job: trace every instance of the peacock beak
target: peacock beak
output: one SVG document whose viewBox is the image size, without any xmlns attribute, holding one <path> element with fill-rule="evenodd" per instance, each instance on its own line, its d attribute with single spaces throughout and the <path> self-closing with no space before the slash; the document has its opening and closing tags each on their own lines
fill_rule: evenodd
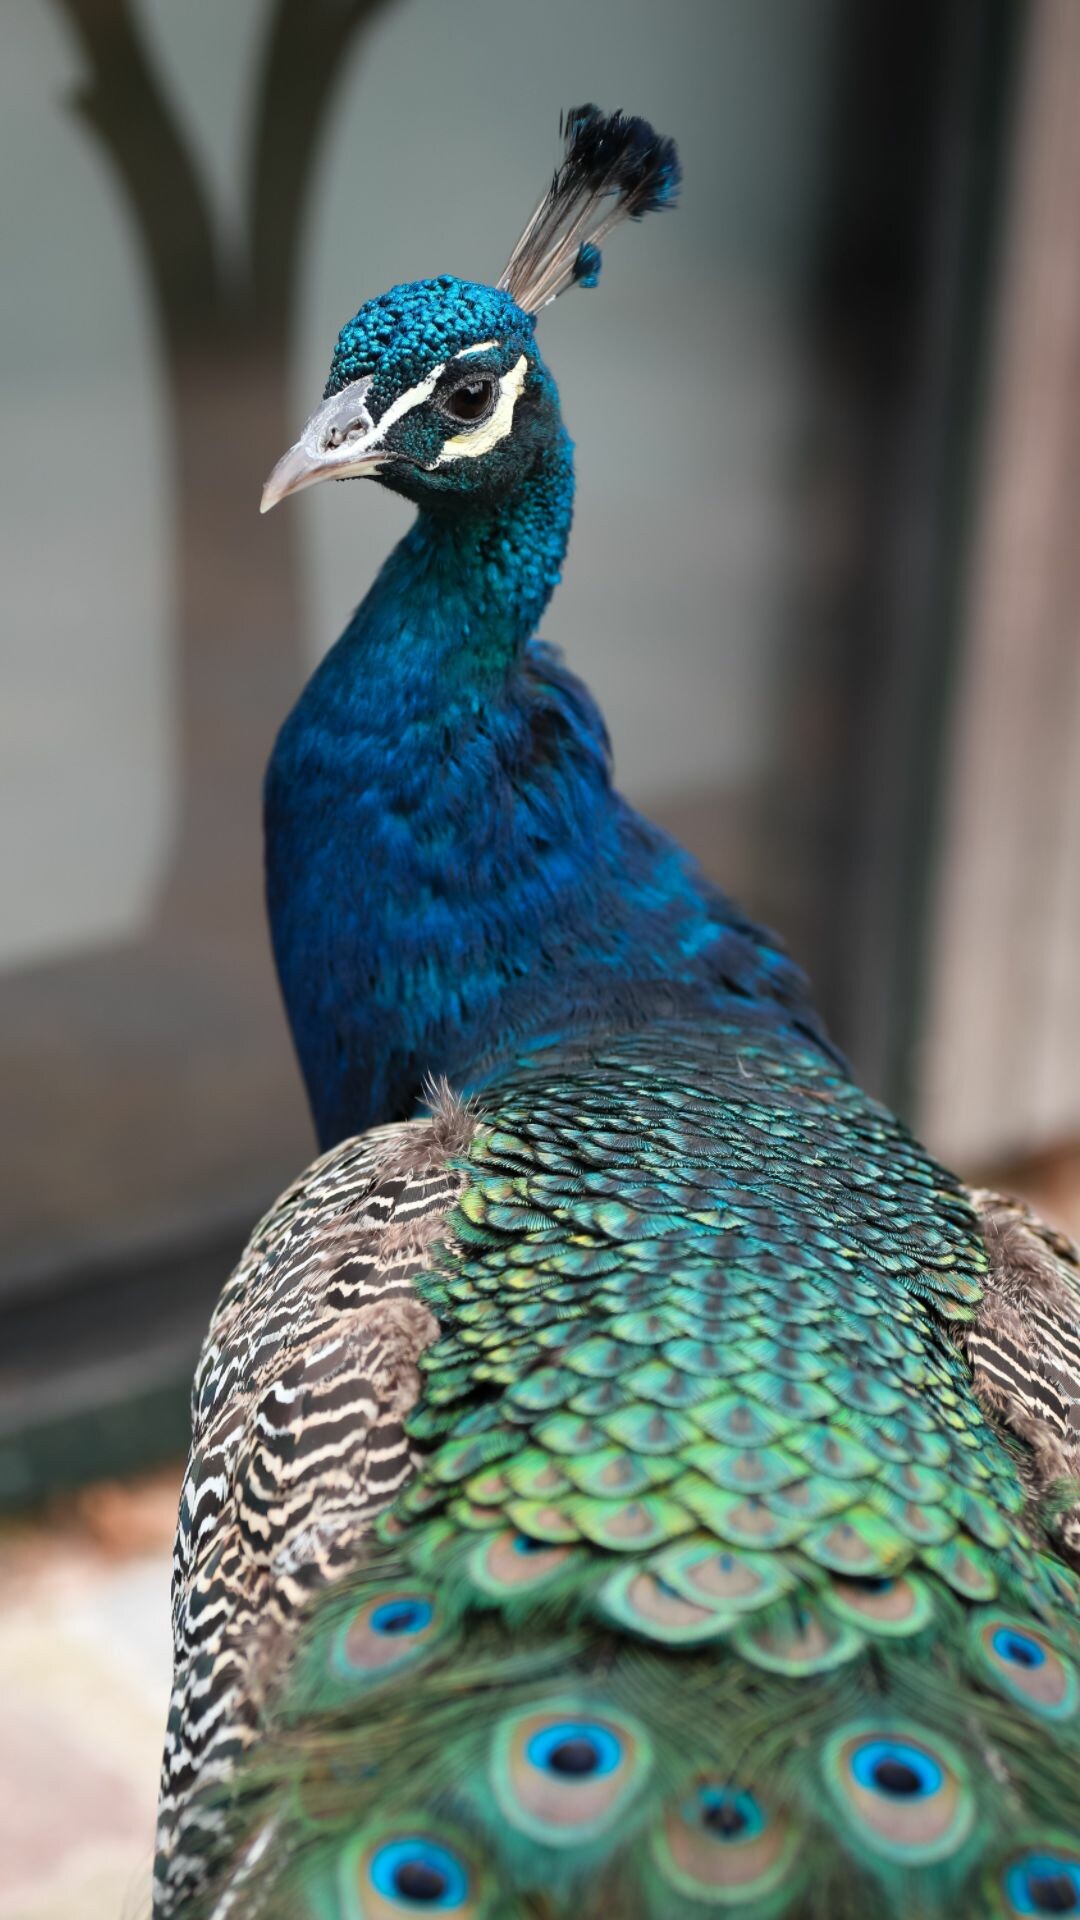
<svg viewBox="0 0 1080 1920">
<path fill-rule="evenodd" d="M 381 443 L 384 428 L 374 423 L 364 400 L 371 381 L 367 377 L 350 384 L 326 400 L 306 424 L 297 442 L 278 461 L 263 488 L 260 510 L 264 514 L 288 496 L 325 479 L 342 479 L 374 474 L 394 456 Z"/>
</svg>

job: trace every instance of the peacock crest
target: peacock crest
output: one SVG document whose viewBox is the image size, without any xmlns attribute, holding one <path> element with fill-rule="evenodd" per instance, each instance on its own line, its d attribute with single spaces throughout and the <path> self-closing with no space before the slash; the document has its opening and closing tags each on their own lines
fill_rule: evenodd
<svg viewBox="0 0 1080 1920">
<path fill-rule="evenodd" d="M 498 283 L 524 312 L 535 314 L 572 286 L 595 287 L 602 265 L 600 244 L 617 223 L 675 205 L 682 171 L 674 141 L 657 134 L 645 120 L 618 112 L 606 116 L 593 104 L 570 109 L 559 124 L 565 152 L 550 185 L 520 237 Z"/>
</svg>

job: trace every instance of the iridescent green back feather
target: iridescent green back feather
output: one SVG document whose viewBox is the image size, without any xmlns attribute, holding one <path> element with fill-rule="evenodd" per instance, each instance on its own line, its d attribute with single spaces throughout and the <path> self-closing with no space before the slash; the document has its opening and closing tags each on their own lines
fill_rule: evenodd
<svg viewBox="0 0 1080 1920">
<path fill-rule="evenodd" d="M 226 1881 L 200 1911 L 296 1920 L 387 1920 L 398 1914 L 702 1920 L 707 1916 L 982 1915 L 1080 1911 L 1078 1583 L 1033 1528 L 1016 1454 L 979 1408 L 957 1340 L 980 1301 L 988 1257 L 968 1200 L 898 1124 L 810 1049 L 749 1020 L 668 1026 L 541 1056 L 480 1097 L 459 1200 L 419 1290 L 442 1330 L 421 1361 L 425 1390 L 409 1425 L 427 1460 L 349 1576 L 318 1600 L 279 1684 L 270 1676 L 259 1744 L 224 1797 Z"/>
</svg>

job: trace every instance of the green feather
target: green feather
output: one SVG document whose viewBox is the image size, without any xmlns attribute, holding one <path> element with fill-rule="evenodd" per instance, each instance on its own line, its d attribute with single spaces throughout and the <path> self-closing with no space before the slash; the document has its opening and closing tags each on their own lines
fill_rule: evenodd
<svg viewBox="0 0 1080 1920">
<path fill-rule="evenodd" d="M 216 1864 L 259 1920 L 378 1920 L 428 1910 L 503 1920 L 688 1920 L 1023 1914 L 1028 1879 L 1058 1873 L 1060 1893 L 1075 1861 L 1080 1584 L 1032 1534 L 1014 1456 L 975 1402 L 952 1333 L 978 1298 L 987 1256 L 963 1195 L 892 1119 L 805 1049 L 734 1022 L 718 1031 L 672 1026 L 530 1060 L 517 1076 L 481 1095 L 460 1203 L 419 1286 L 442 1330 L 423 1358 L 424 1395 L 410 1424 L 425 1461 L 354 1570 L 314 1603 L 235 1784 L 216 1805 L 225 1825 Z M 445 1904 L 391 1898 L 375 1883 L 403 1859 L 420 1892 L 443 1874 Z M 385 1606 L 406 1607 L 389 1652 L 372 1629 Z"/>
</svg>

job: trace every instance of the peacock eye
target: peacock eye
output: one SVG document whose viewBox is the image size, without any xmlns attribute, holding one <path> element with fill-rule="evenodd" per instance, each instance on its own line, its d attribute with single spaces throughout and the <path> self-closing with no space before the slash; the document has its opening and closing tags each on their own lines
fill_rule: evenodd
<svg viewBox="0 0 1080 1920">
<path fill-rule="evenodd" d="M 478 376 L 471 379 L 460 382 L 443 393 L 439 399 L 440 408 L 451 420 L 464 424 L 475 424 L 487 417 L 493 409 L 496 392 L 496 382 L 491 376 Z"/>
</svg>

